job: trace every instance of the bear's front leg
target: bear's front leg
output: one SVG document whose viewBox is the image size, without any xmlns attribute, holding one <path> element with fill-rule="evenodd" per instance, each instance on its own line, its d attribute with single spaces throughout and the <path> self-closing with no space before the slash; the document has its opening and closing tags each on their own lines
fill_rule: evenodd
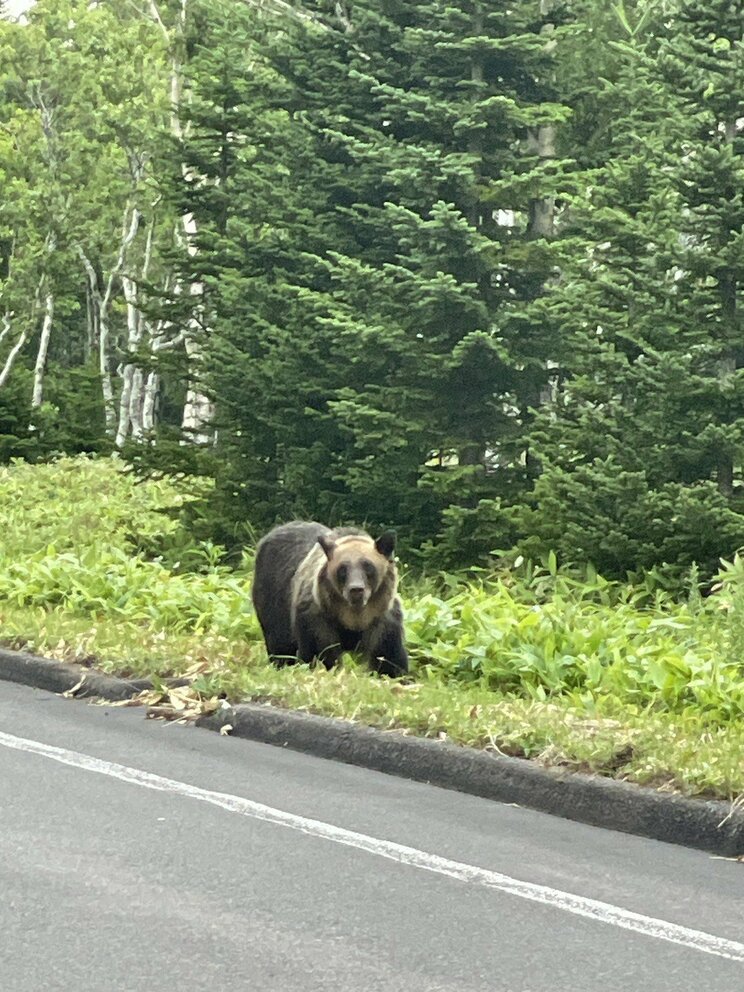
<svg viewBox="0 0 744 992">
<path fill-rule="evenodd" d="M 362 639 L 361 648 L 371 669 L 381 675 L 400 677 L 409 671 L 408 655 L 404 643 L 403 617 L 400 605 L 396 602 L 386 616 L 366 632 Z"/>
<path fill-rule="evenodd" d="M 300 662 L 309 664 L 317 659 L 329 670 L 336 664 L 341 654 L 341 647 L 339 634 L 325 620 L 311 613 L 297 613 L 295 628 L 298 646 L 298 658 Z"/>
<path fill-rule="evenodd" d="M 388 632 L 382 643 L 377 649 L 377 653 L 371 661 L 371 666 L 378 674 L 393 677 L 399 677 L 407 673 L 409 669 L 408 656 L 404 646 L 401 631 L 396 628 Z"/>
</svg>

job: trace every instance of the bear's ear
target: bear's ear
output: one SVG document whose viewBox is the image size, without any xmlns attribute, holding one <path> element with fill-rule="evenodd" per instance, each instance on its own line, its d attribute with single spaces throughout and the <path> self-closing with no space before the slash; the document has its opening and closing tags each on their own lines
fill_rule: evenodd
<svg viewBox="0 0 744 992">
<path fill-rule="evenodd" d="M 325 535 L 320 535 L 318 538 L 318 542 L 325 553 L 327 558 L 330 559 L 333 553 L 335 546 L 335 542 L 332 537 Z"/>
<path fill-rule="evenodd" d="M 375 548 L 380 554 L 389 559 L 392 559 L 394 553 L 396 540 L 396 531 L 388 530 L 381 535 L 375 542 Z"/>
</svg>

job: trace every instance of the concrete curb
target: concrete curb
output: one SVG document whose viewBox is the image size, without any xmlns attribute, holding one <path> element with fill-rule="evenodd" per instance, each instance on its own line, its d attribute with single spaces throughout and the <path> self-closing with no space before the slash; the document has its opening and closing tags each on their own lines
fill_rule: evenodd
<svg viewBox="0 0 744 992">
<path fill-rule="evenodd" d="M 80 665 L 65 663 L 21 652 L 0 649 L 0 680 L 15 682 L 57 693 L 67 692 L 85 679 L 75 695 L 82 697 L 101 697 L 111 701 L 121 701 L 129 698 L 144 690 L 152 687 L 152 682 L 146 679 L 123 679 L 110 676 Z"/>
<path fill-rule="evenodd" d="M 506 803 L 511 803 L 576 821 L 690 847 L 725 856 L 744 854 L 744 811 L 721 801 L 689 799 L 610 779 L 537 766 L 529 761 L 392 732 L 382 731 L 352 723 L 259 704 L 237 704 L 197 721 L 198 726 L 216 730 L 229 723 L 232 727 L 231 736 L 247 738 Z M 81 666 L 61 663 L 28 654 L 0 649 L 0 679 L 61 693 L 73 688 L 86 676 L 75 696 L 104 698 L 113 701 L 129 698 L 153 684 L 145 679 L 126 680 L 109 676 Z"/>
</svg>

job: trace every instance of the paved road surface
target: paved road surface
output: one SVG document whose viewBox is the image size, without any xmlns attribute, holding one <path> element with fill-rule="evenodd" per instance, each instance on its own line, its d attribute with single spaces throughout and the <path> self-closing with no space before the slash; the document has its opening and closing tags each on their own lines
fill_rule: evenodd
<svg viewBox="0 0 744 992">
<path fill-rule="evenodd" d="M 598 829 L 267 746 L 143 719 L 142 710 L 99 707 L 0 682 L 0 987 L 3 992 L 160 992 L 240 989 L 267 992 L 652 992 L 741 992 L 744 988 L 744 866 L 681 848 Z"/>
</svg>

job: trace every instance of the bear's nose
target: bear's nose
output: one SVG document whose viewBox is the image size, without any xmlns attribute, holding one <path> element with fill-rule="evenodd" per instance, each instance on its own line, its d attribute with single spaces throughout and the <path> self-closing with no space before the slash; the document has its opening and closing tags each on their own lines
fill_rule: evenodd
<svg viewBox="0 0 744 992">
<path fill-rule="evenodd" d="M 357 603 L 363 600 L 365 591 L 365 587 L 362 585 L 350 585 L 348 588 L 348 594 L 351 601 Z"/>
</svg>

